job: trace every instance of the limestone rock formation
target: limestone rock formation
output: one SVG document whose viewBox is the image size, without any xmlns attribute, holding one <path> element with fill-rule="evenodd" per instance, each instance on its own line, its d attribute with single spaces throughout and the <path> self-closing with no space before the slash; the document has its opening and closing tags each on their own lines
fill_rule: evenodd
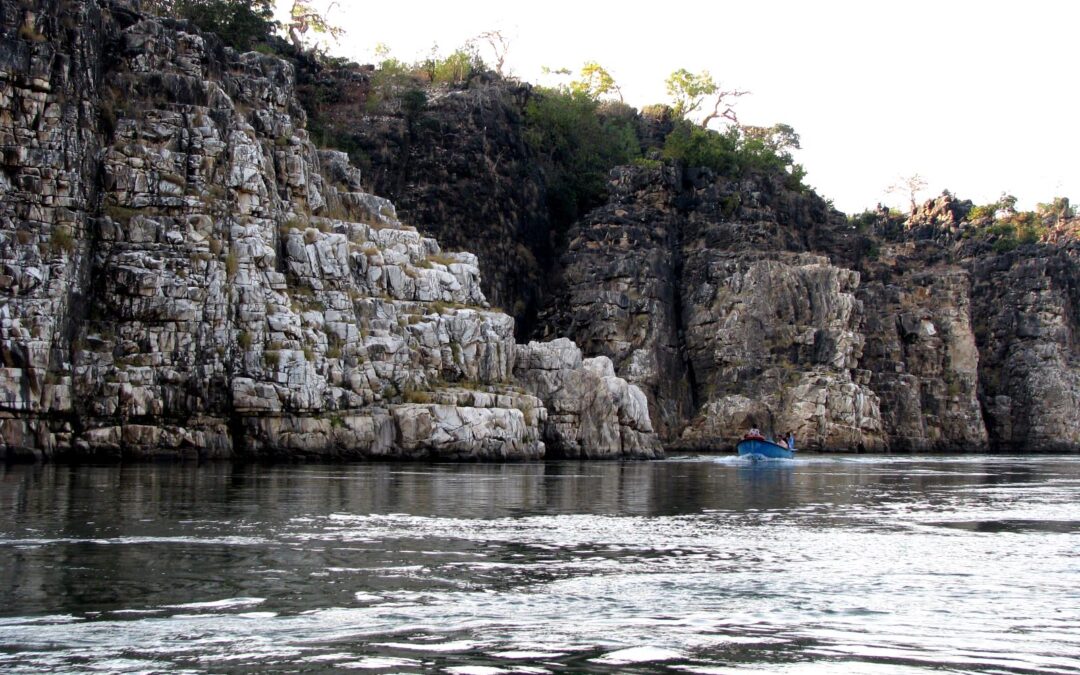
<svg viewBox="0 0 1080 675">
<path fill-rule="evenodd" d="M 587 353 L 609 356 L 617 372 L 647 392 L 654 424 L 669 446 L 728 449 L 749 425 L 783 433 L 793 431 L 803 449 L 899 451 L 1045 450 L 1077 448 L 1076 403 L 1080 394 L 1076 333 L 1078 313 L 1076 247 L 1060 223 L 1052 232 L 1061 241 L 1000 255 L 969 237 L 964 216 L 972 206 L 946 195 L 921 207 L 903 227 L 880 230 L 876 237 L 860 232 L 813 194 L 797 194 L 767 175 L 732 181 L 704 171 L 623 167 L 612 172 L 610 201 L 579 223 L 563 257 L 562 283 L 546 315 L 548 329 L 576 340 Z"/>
<path fill-rule="evenodd" d="M 877 450 L 884 447 L 878 397 L 866 386 L 867 374 L 858 370 L 864 339 L 857 329 L 863 307 L 853 294 L 859 282 L 858 273 L 830 265 L 827 259 L 806 254 L 723 253 L 704 248 L 687 260 L 685 283 L 686 350 L 696 381 L 706 386 L 700 395 L 704 403 L 680 438 L 694 445 L 711 444 L 737 430 L 755 426 L 785 433 L 792 430 L 806 448 L 846 447 Z"/>
<path fill-rule="evenodd" d="M 648 170 L 624 167 L 615 170 L 609 204 L 593 211 L 571 231 L 568 249 L 562 258 L 562 291 L 542 317 L 546 337 L 569 335 L 588 354 L 610 357 L 619 373 L 640 386 L 647 395 L 657 431 L 669 438 L 681 428 L 692 413 L 691 383 L 680 341 L 680 312 L 677 268 L 680 218 L 674 204 L 677 174 L 671 167 Z"/>
<path fill-rule="evenodd" d="M 546 403 L 549 413 L 544 426 L 544 435 L 550 456 L 587 459 L 627 457 L 654 458 L 664 456 L 651 424 L 647 399 L 641 389 L 616 376 L 610 359 L 603 356 L 583 360 L 581 350 L 567 338 L 561 338 L 547 343 L 532 342 L 517 347 L 516 376 L 526 389 Z"/>
<path fill-rule="evenodd" d="M 844 451 L 1076 450 L 1080 445 L 1080 223 L 1064 209 L 1036 235 L 993 241 L 969 217 L 974 205 L 945 194 L 921 205 L 906 219 L 883 210 L 851 222 L 811 191 L 796 189 L 782 172 L 718 176 L 707 170 L 652 161 L 611 171 L 609 200 L 564 230 L 547 208 L 545 177 L 526 142 L 522 115 L 529 86 L 488 79 L 459 88 L 419 87 L 373 111 L 358 107 L 374 92 L 370 69 L 302 87 L 347 88 L 309 134 L 292 63 L 258 53 L 239 54 L 183 22 L 147 18 L 128 0 L 0 0 L 0 451 L 5 456 L 139 457 L 148 455 L 496 458 L 657 456 L 659 445 L 727 450 L 748 425 L 795 434 L 802 448 Z M 639 140 L 653 156 L 672 120 L 640 116 Z M 343 152 L 316 149 L 309 136 L 343 141 L 366 174 Z M 401 220 L 412 220 L 450 245 L 478 252 L 452 253 Z M 515 330 L 546 341 L 518 346 Z M 408 217 L 372 192 L 394 196 Z M 528 320 L 517 324 L 487 299 Z"/>
<path fill-rule="evenodd" d="M 988 434 L 994 447 L 1012 451 L 1041 450 L 1075 450 L 1080 444 L 1080 289 L 1080 245 L 1073 239 L 1061 246 L 1030 246 L 997 256 L 973 256 L 965 261 L 972 277 L 973 314 L 980 355 L 979 381 Z"/>
<path fill-rule="evenodd" d="M 906 451 L 959 451 L 986 448 L 988 438 L 978 395 L 980 357 L 971 321 L 972 310 L 970 274 L 960 266 L 945 264 L 924 267 L 913 245 L 887 246 L 880 262 L 877 277 L 866 279 L 857 294 L 868 311 L 862 327 L 866 340 L 861 366 L 870 373 L 869 387 L 886 402 L 881 406 L 882 420 L 891 449 Z"/>
<path fill-rule="evenodd" d="M 257 53 L 238 54 L 184 23 L 147 18 L 121 2 L 43 2 L 33 10 L 13 0 L 0 0 L 5 36 L 0 45 L 0 145 L 4 147 L 0 187 L 0 357 L 0 452 L 4 457 L 37 456 L 108 458 L 165 455 L 216 457 L 240 456 L 525 459 L 544 456 L 548 414 L 544 401 L 513 383 L 517 354 L 512 317 L 490 308 L 482 291 L 476 255 L 444 252 L 436 241 L 399 222 L 393 203 L 362 191 L 358 173 L 341 153 L 316 150 L 309 138 L 290 63 Z M 559 443 L 572 434 L 584 456 L 648 456 L 658 448 L 640 401 L 611 373 L 597 380 L 613 394 L 595 399 L 580 425 L 597 415 L 596 429 L 547 431 Z M 587 382 L 577 369 L 557 376 Z"/>
<path fill-rule="evenodd" d="M 466 88 L 409 84 L 406 91 L 385 92 L 363 72 L 322 68 L 306 86 L 317 92 L 328 92 L 319 107 L 320 123 L 335 140 L 353 148 L 371 190 L 392 199 L 413 223 L 448 246 L 466 248 L 477 254 L 485 273 L 484 291 L 488 298 L 520 320 L 531 319 L 544 291 L 544 261 L 552 258 L 549 217 L 545 205 L 545 185 L 534 156 L 523 134 L 524 110 L 531 90 L 528 84 L 475 82 Z M 356 86 L 346 95 L 331 95 L 352 83 Z"/>
</svg>

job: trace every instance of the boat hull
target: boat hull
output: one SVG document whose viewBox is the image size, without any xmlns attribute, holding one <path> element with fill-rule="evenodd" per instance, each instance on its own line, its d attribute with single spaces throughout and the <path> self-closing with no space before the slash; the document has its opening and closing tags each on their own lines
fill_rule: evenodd
<svg viewBox="0 0 1080 675">
<path fill-rule="evenodd" d="M 794 457 L 794 451 L 782 445 L 765 440 L 745 439 L 738 443 L 737 448 L 739 456 L 746 456 L 752 459 L 788 459 Z"/>
</svg>

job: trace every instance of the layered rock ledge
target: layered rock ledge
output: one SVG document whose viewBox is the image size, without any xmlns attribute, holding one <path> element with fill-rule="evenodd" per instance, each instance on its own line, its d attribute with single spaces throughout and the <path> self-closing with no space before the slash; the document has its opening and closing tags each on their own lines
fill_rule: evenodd
<svg viewBox="0 0 1080 675">
<path fill-rule="evenodd" d="M 33 9 L 13 0 L 1 0 L 4 38 L 0 46 L 0 195 L 0 457 L 102 459 L 166 456 L 205 457 L 531 459 L 543 457 L 548 443 L 564 457 L 652 457 L 661 453 L 641 394 L 604 367 L 571 360 L 537 377 L 533 354 L 566 346 L 517 346 L 512 317 L 489 306 L 480 288 L 477 260 L 473 254 L 449 252 L 398 219 L 393 203 L 362 191 L 359 174 L 342 153 L 316 150 L 309 138 L 290 63 L 257 53 L 238 54 L 186 24 L 143 17 L 123 2 L 43 2 Z M 568 391 L 586 396 L 570 409 Z"/>
<path fill-rule="evenodd" d="M 562 260 L 562 283 L 545 315 L 546 331 L 575 339 L 588 354 L 609 356 L 618 374 L 642 388 L 648 398 L 653 422 L 667 446 L 701 449 L 730 449 L 744 429 L 754 425 L 779 433 L 794 432 L 802 448 L 838 451 L 1060 451 L 1080 448 L 1080 374 L 1077 243 L 1069 234 L 1002 253 L 958 230 L 951 196 L 927 203 L 896 231 L 861 232 L 814 194 L 796 192 L 768 175 L 732 180 L 694 169 L 621 167 L 611 173 L 610 200 L 576 225 Z"/>
</svg>

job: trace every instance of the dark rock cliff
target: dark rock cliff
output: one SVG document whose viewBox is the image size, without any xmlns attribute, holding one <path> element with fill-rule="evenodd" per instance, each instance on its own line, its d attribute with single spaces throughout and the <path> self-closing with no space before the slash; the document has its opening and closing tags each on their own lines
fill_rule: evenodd
<svg viewBox="0 0 1080 675">
<path fill-rule="evenodd" d="M 793 190 L 784 176 L 757 173 L 734 179 L 672 164 L 614 168 L 607 201 L 565 229 L 546 208 L 546 177 L 526 139 L 524 112 L 531 88 L 482 77 L 458 87 L 414 87 L 374 106 L 371 70 L 328 71 L 255 53 L 239 54 L 182 22 L 148 19 L 120 0 L 0 2 L 0 358 L 0 447 L 6 456 L 366 456 L 479 458 L 656 456 L 658 434 L 671 447 L 728 449 L 748 425 L 795 434 L 803 448 L 877 451 L 1074 450 L 1080 447 L 1080 271 L 1075 221 L 1063 220 L 1040 239 L 999 247 L 973 234 L 969 204 L 947 195 L 920 206 L 906 221 L 881 213 L 873 224 L 850 222 L 811 191 Z M 349 152 L 317 151 L 300 102 L 326 93 L 312 135 Z M 646 148 L 663 138 L 656 124 L 641 118 L 638 136 Z M 573 339 L 518 345 L 525 337 Z M 446 253 L 429 233 L 450 247 L 476 253 Z"/>
<path fill-rule="evenodd" d="M 620 167 L 610 174 L 610 200 L 574 224 L 565 239 L 544 233 L 552 221 L 542 213 L 543 176 L 528 171 L 529 149 L 523 141 L 520 88 L 493 82 L 432 102 L 426 110 L 441 131 L 405 151 L 395 132 L 380 138 L 377 127 L 366 126 L 362 141 L 370 162 L 370 179 L 401 195 L 439 195 L 405 200 L 402 212 L 423 225 L 451 212 L 461 241 L 488 242 L 492 232 L 517 237 L 511 266 L 494 266 L 488 279 L 493 288 L 504 288 L 518 309 L 541 301 L 539 319 L 527 324 L 538 337 L 571 336 L 586 354 L 610 357 L 618 374 L 641 386 L 648 398 L 654 426 L 670 446 L 727 448 L 748 424 L 796 433 L 802 447 L 839 450 L 949 451 L 1074 449 L 1080 442 L 1072 422 L 1077 394 L 1074 331 L 1077 315 L 1075 250 L 1070 236 L 1003 254 L 964 239 L 963 220 L 971 204 L 941 199 L 922 206 L 908 222 L 883 217 L 873 232 L 858 229 L 817 195 L 791 190 L 782 176 L 758 175 L 735 181 L 698 169 Z M 425 175 L 448 175 L 449 168 L 432 170 L 434 165 L 481 167 L 451 191 L 426 182 Z M 536 295 L 521 296 L 519 269 L 533 282 L 535 260 L 543 278 Z M 426 169 L 391 188 L 389 177 L 408 175 L 412 162 Z M 483 222 L 463 216 L 471 211 L 505 214 Z M 513 158 L 511 173 L 494 170 L 506 156 Z M 493 247 L 487 257 L 505 260 L 505 252 Z M 642 140 L 648 145 L 650 125 L 643 124 Z M 476 119 L 496 119 L 479 130 Z M 492 101 L 502 110 L 492 117 Z"/>
<path fill-rule="evenodd" d="M 543 297 L 546 274 L 553 257 L 552 227 L 545 203 L 545 179 L 524 137 L 524 110 L 532 91 L 529 85 L 476 79 L 466 87 L 426 87 L 416 82 L 393 96 L 382 96 L 373 90 L 369 71 L 317 69 L 305 73 L 306 87 L 317 95 L 318 124 L 328 140 L 348 149 L 361 171 L 366 188 L 393 201 L 406 221 L 437 237 L 445 245 L 475 252 L 485 273 L 484 291 L 490 301 L 516 317 L 521 335 L 528 335 Z"/>
<path fill-rule="evenodd" d="M 947 451 L 1040 451 L 1077 449 L 1078 367 L 1076 337 L 1080 307 L 1076 243 L 1066 226 L 1056 238 L 1002 253 L 964 232 L 963 215 L 969 208 L 948 197 L 926 203 L 908 222 L 879 234 L 861 233 L 813 194 L 798 194 L 766 176 L 736 182 L 690 170 L 679 179 L 639 169 L 615 171 L 610 204 L 588 216 L 579 231 L 592 232 L 603 222 L 603 236 L 578 236 L 562 258 L 566 266 L 549 325 L 579 341 L 588 352 L 610 355 L 619 373 L 646 389 L 658 427 L 672 446 L 729 447 L 741 429 L 753 425 L 796 434 L 804 447 L 837 450 Z M 635 322 L 627 320 L 630 297 L 652 299 Z M 689 398 L 677 385 L 689 385 Z"/>
</svg>

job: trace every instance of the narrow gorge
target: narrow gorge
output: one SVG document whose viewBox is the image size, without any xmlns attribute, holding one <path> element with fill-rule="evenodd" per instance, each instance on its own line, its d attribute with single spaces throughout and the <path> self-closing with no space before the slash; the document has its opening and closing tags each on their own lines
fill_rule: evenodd
<svg viewBox="0 0 1080 675">
<path fill-rule="evenodd" d="M 609 172 L 607 200 L 560 231 L 556 214 L 544 206 L 549 181 L 528 141 L 527 104 L 541 93 L 516 83 L 473 81 L 467 87 L 430 89 L 420 110 L 371 105 L 371 75 L 365 72 L 353 92 L 323 106 L 324 121 L 363 161 L 378 189 L 396 199 L 412 223 L 473 249 L 487 270 L 484 287 L 515 313 L 528 338 L 570 337 L 588 355 L 608 356 L 619 375 L 642 388 L 648 398 L 653 425 L 669 449 L 728 450 L 748 426 L 795 433 L 804 448 L 835 451 L 959 452 L 1075 450 L 1080 447 L 1080 268 L 1079 221 L 1068 209 L 1044 222 L 1045 235 L 1016 245 L 976 218 L 974 205 L 947 194 L 919 205 L 906 219 L 881 210 L 849 219 L 812 191 L 792 184 L 790 174 L 760 172 L 734 178 L 705 169 L 650 159 Z M 637 137 L 646 156 L 658 157 L 670 120 L 636 113 Z M 345 76 L 330 68 L 319 73 L 325 84 Z"/>
<path fill-rule="evenodd" d="M 1006 248 L 973 233 L 972 204 L 945 194 L 900 219 L 886 212 L 851 220 L 782 173 L 750 172 L 737 178 L 661 158 L 658 143 L 670 129 L 663 116 L 629 112 L 644 159 L 609 171 L 607 199 L 571 216 L 551 208 L 554 182 L 530 140 L 526 109 L 538 94 L 531 86 L 489 74 L 456 86 L 430 85 L 377 98 L 373 71 L 234 50 L 186 22 L 150 17 L 129 0 L 0 0 L 0 450 L 3 459 L 236 458 L 386 458 L 419 459 L 654 458 L 666 449 L 729 450 L 745 427 L 794 433 L 806 450 L 886 452 L 1076 451 L 1080 446 L 1080 273 L 1077 219 L 1064 214 L 1037 240 Z"/>
</svg>

